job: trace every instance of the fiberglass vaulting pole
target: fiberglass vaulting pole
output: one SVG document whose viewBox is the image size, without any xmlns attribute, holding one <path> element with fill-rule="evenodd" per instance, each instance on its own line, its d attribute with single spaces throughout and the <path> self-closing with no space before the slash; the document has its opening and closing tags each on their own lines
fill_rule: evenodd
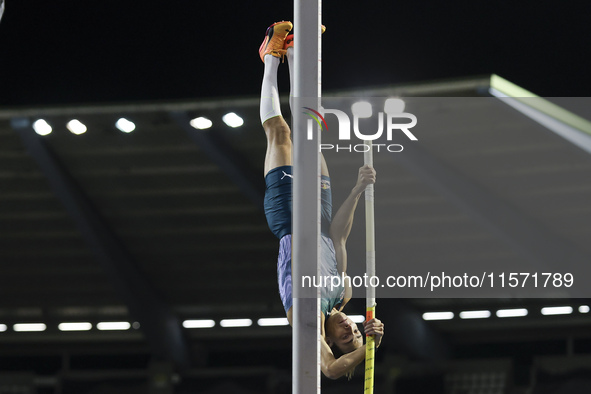
<svg viewBox="0 0 591 394">
<path fill-rule="evenodd" d="M 366 187 L 365 194 L 366 234 L 366 273 L 369 278 L 376 276 L 375 267 L 375 232 L 374 209 L 374 185 L 370 184 Z M 366 339 L 365 379 L 364 390 L 364 394 L 373 394 L 374 390 L 374 365 L 375 347 L 374 336 L 368 336 Z M 375 287 L 371 286 L 367 286 L 366 291 L 366 320 L 368 321 L 375 317 Z M 364 164 L 373 167 L 373 152 L 372 141 L 364 141 L 365 145 L 369 146 L 369 150 L 364 153 Z"/>
<path fill-rule="evenodd" d="M 320 162 L 319 154 L 320 132 L 313 132 L 309 141 L 303 107 L 318 109 L 321 93 L 320 87 L 321 57 L 320 35 L 321 15 L 321 0 L 294 0 L 294 55 L 295 65 L 293 106 L 292 111 L 293 121 L 292 130 L 294 146 L 293 164 L 294 168 L 293 193 L 292 252 L 293 308 L 293 374 L 292 393 L 297 394 L 320 393 L 320 333 L 319 320 L 320 308 L 319 289 L 312 286 L 303 287 L 301 279 L 305 276 L 311 278 L 319 275 L 318 262 L 320 238 Z"/>
</svg>

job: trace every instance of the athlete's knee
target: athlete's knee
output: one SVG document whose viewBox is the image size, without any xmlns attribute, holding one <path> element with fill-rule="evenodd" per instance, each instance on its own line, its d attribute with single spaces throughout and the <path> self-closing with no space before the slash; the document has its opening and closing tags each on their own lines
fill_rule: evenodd
<svg viewBox="0 0 591 394">
<path fill-rule="evenodd" d="M 267 120 L 263 125 L 267 136 L 267 138 L 270 144 L 279 145 L 291 145 L 291 131 L 289 127 L 282 117 L 278 116 Z"/>
</svg>

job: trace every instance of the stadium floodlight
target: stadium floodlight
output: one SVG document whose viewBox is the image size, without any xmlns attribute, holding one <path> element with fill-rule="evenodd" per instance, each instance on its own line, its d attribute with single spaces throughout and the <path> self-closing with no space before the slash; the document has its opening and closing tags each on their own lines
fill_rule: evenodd
<svg viewBox="0 0 591 394">
<path fill-rule="evenodd" d="M 220 325 L 223 327 L 248 327 L 252 325 L 252 320 L 250 319 L 225 319 L 220 321 Z"/>
<path fill-rule="evenodd" d="M 46 326 L 45 324 L 41 323 L 18 323 L 13 325 L 13 330 L 16 332 L 38 332 L 45 331 L 47 327 Z"/>
<path fill-rule="evenodd" d="M 572 314 L 573 310 L 574 309 L 570 306 L 559 306 L 555 307 L 545 307 L 541 309 L 541 313 L 546 316 L 553 315 Z"/>
<path fill-rule="evenodd" d="M 371 116 L 372 116 L 372 107 L 370 103 L 366 101 L 358 101 L 360 102 L 356 102 L 351 106 L 351 110 L 354 115 L 359 117 L 362 118 L 367 118 Z"/>
<path fill-rule="evenodd" d="M 61 331 L 88 331 L 92 329 L 92 324 L 88 322 L 71 322 L 67 323 L 60 323 L 57 328 Z"/>
<path fill-rule="evenodd" d="M 51 126 L 43 119 L 39 119 L 33 123 L 33 128 L 38 135 L 44 136 L 49 134 L 53 131 L 52 130 Z"/>
<path fill-rule="evenodd" d="M 391 115 L 403 113 L 405 109 L 405 101 L 399 98 L 390 98 L 385 101 L 384 108 L 384 112 Z"/>
<path fill-rule="evenodd" d="M 121 119 L 118 119 L 115 125 L 119 130 L 125 133 L 130 133 L 135 130 L 136 127 L 134 123 L 124 118 L 119 118 Z"/>
<path fill-rule="evenodd" d="M 491 312 L 487 310 L 476 310 L 472 311 L 464 311 L 460 312 L 459 317 L 462 319 L 475 319 L 488 318 L 491 316 Z"/>
<path fill-rule="evenodd" d="M 444 311 L 442 312 L 427 312 L 422 315 L 423 319 L 427 321 L 440 320 L 449 320 L 453 319 L 454 315 L 454 313 L 452 312 Z"/>
<path fill-rule="evenodd" d="M 210 319 L 202 319 L 200 320 L 185 320 L 183 323 L 183 327 L 188 328 L 211 328 L 215 326 L 215 321 Z"/>
<path fill-rule="evenodd" d="M 257 324 L 260 326 L 266 326 L 264 327 L 271 326 L 285 326 L 289 324 L 287 318 L 283 317 L 281 318 L 264 318 L 258 319 Z"/>
<path fill-rule="evenodd" d="M 349 315 L 349 318 L 355 323 L 363 323 L 365 320 L 365 316 L 361 315 Z"/>
<path fill-rule="evenodd" d="M 97 325 L 97 329 L 103 331 L 126 330 L 130 329 L 131 326 L 129 322 L 99 322 Z"/>
<path fill-rule="evenodd" d="M 195 118 L 190 121 L 190 125 L 194 128 L 200 130 L 211 128 L 213 124 L 211 120 L 205 117 L 199 117 Z"/>
<path fill-rule="evenodd" d="M 514 317 L 523 317 L 528 315 L 528 310 L 524 308 L 517 308 L 515 309 L 502 309 L 497 311 L 496 313 L 497 317 L 501 318 Z"/>
<path fill-rule="evenodd" d="M 230 112 L 222 117 L 222 120 L 229 126 L 233 128 L 239 127 L 243 125 L 244 124 L 244 120 L 234 112 Z"/>
<path fill-rule="evenodd" d="M 84 134 L 87 130 L 87 128 L 83 123 L 76 119 L 74 119 L 70 121 L 66 125 L 69 131 L 76 135 Z"/>
</svg>

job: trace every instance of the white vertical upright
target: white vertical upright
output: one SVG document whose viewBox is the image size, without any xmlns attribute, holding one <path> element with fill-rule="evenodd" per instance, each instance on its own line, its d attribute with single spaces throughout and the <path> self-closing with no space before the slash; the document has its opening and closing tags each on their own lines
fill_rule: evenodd
<svg viewBox="0 0 591 394">
<path fill-rule="evenodd" d="M 366 223 L 366 273 L 370 278 L 375 276 L 375 226 L 374 203 L 374 184 L 368 184 L 365 190 L 365 201 Z M 373 141 L 368 140 L 363 143 L 370 148 L 364 153 L 364 164 L 373 167 Z M 366 292 L 366 308 L 375 307 L 375 287 L 368 286 Z"/>
<path fill-rule="evenodd" d="M 319 289 L 302 287 L 301 278 L 306 275 L 311 278 L 318 275 L 318 262 L 320 238 L 320 162 L 319 155 L 320 131 L 313 133 L 312 141 L 307 139 L 306 122 L 302 107 L 318 108 L 320 98 L 321 48 L 320 44 L 321 28 L 321 0 L 294 0 L 294 57 L 295 63 L 292 137 L 294 144 L 293 218 L 292 229 L 293 331 L 293 394 L 320 393 L 320 333 L 319 320 L 320 308 Z"/>
</svg>

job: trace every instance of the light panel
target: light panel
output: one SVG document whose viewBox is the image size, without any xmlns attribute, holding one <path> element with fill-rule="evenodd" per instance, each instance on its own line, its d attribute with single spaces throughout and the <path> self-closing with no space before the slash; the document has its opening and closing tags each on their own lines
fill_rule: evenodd
<svg viewBox="0 0 591 394">
<path fill-rule="evenodd" d="M 35 132 L 39 135 L 44 136 L 49 134 L 53 131 L 52 130 L 51 126 L 43 119 L 39 119 L 33 123 L 33 128 Z"/>
<path fill-rule="evenodd" d="M 405 109 L 405 101 L 399 98 L 390 98 L 385 101 L 384 107 L 384 111 L 385 113 L 390 115 L 403 113 Z"/>
<path fill-rule="evenodd" d="M 196 129 L 202 130 L 206 129 L 211 128 L 213 124 L 211 120 L 205 117 L 198 117 L 191 120 L 190 123 L 191 126 Z"/>
<path fill-rule="evenodd" d="M 496 313 L 497 317 L 501 318 L 514 317 L 523 317 L 528 315 L 528 310 L 524 308 L 517 308 L 515 309 L 502 309 L 497 311 Z"/>
<path fill-rule="evenodd" d="M 83 123 L 76 119 L 73 119 L 68 122 L 66 126 L 69 131 L 76 135 L 80 135 L 86 132 L 87 128 Z"/>
<path fill-rule="evenodd" d="M 250 319 L 224 319 L 220 321 L 220 325 L 223 327 L 248 327 L 252 325 L 252 320 Z"/>
<path fill-rule="evenodd" d="M 188 328 L 211 328 L 215 326 L 215 321 L 210 319 L 202 319 L 200 320 L 185 320 L 183 323 L 183 327 Z"/>
<path fill-rule="evenodd" d="M 369 102 L 365 101 L 360 101 L 355 103 L 354 103 L 351 108 L 352 114 L 361 118 L 368 118 L 368 117 L 372 116 L 372 106 Z"/>
<path fill-rule="evenodd" d="M 260 326 L 285 326 L 289 324 L 287 318 L 283 317 L 281 318 L 264 318 L 258 319 L 257 324 Z"/>
<path fill-rule="evenodd" d="M 572 314 L 573 310 L 573 308 L 569 306 L 559 306 L 555 307 L 546 307 L 542 308 L 541 313 L 546 316 L 551 315 L 553 315 Z"/>
<path fill-rule="evenodd" d="M 129 322 L 101 322 L 97 324 L 97 329 L 102 331 L 119 330 L 128 330 L 131 326 Z"/>
<path fill-rule="evenodd" d="M 365 320 L 365 316 L 361 315 L 349 315 L 351 316 L 347 316 L 355 323 L 363 323 Z"/>
<path fill-rule="evenodd" d="M 423 319 L 427 321 L 438 320 L 449 320 L 453 319 L 454 315 L 454 313 L 452 312 L 444 311 L 442 312 L 427 312 L 422 315 Z"/>
<path fill-rule="evenodd" d="M 115 125 L 119 130 L 125 133 L 130 133 L 135 130 L 135 126 L 136 127 L 134 123 L 124 118 L 119 118 L 121 119 L 118 119 Z"/>
<path fill-rule="evenodd" d="M 472 311 L 464 311 L 460 312 L 459 317 L 462 319 L 477 319 L 488 318 L 491 316 L 491 312 L 488 310 L 476 310 Z"/>
<path fill-rule="evenodd" d="M 244 123 L 243 119 L 235 113 L 231 112 L 221 117 L 225 124 L 233 128 L 239 127 L 243 125 Z"/>
<path fill-rule="evenodd" d="M 66 323 L 60 323 L 57 328 L 61 331 L 88 331 L 92 329 L 92 324 L 88 322 L 70 322 Z"/>
<path fill-rule="evenodd" d="M 38 332 L 45 331 L 47 327 L 46 326 L 45 324 L 41 323 L 18 323 L 13 325 L 13 330 L 16 332 Z"/>
</svg>

